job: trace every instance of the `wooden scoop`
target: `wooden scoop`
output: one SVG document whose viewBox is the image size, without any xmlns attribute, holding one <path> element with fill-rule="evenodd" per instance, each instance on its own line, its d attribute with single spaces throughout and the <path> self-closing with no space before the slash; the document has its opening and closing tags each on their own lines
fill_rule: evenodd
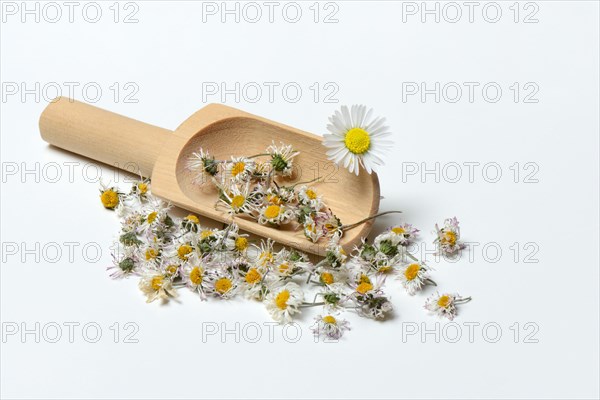
<svg viewBox="0 0 600 400">
<path fill-rule="evenodd" d="M 192 183 L 192 173 L 185 168 L 191 153 L 203 148 L 218 159 L 229 160 L 231 156 L 247 156 L 263 153 L 272 142 L 289 144 L 300 153 L 294 160 L 295 170 L 293 176 L 282 183 L 288 185 L 321 177 L 320 181 L 312 184 L 323 197 L 324 201 L 345 225 L 349 225 L 378 212 L 380 198 L 379 183 L 376 173 L 368 174 L 363 170 L 358 177 L 337 166 L 327 159 L 321 137 L 223 105 L 209 104 L 192 115 L 174 131 L 161 128 L 135 120 L 77 101 L 62 97 L 48 105 L 41 115 L 39 123 L 42 139 L 53 145 L 146 177 L 152 177 L 152 193 L 183 208 L 221 222 L 230 222 L 232 217 L 216 207 L 217 193 L 210 183 L 200 186 Z M 315 254 L 324 255 L 327 239 L 323 238 L 313 244 L 294 223 L 279 228 L 262 225 L 247 217 L 234 217 L 242 230 L 272 239 L 282 244 Z M 340 242 L 347 251 L 360 242 L 360 238 L 369 234 L 372 220 L 345 232 Z"/>
</svg>

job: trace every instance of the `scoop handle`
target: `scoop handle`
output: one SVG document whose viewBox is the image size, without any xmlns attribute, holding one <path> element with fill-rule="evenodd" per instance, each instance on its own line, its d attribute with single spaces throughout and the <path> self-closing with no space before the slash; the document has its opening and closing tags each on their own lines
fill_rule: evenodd
<svg viewBox="0 0 600 400">
<path fill-rule="evenodd" d="M 141 122 L 94 106 L 64 97 L 60 97 L 48 105 L 40 116 L 39 125 L 41 136 L 47 142 L 53 145 L 64 149 L 116 167 L 140 174 L 145 177 L 150 177 L 154 165 L 163 145 L 169 138 L 172 131 Z"/>
</svg>

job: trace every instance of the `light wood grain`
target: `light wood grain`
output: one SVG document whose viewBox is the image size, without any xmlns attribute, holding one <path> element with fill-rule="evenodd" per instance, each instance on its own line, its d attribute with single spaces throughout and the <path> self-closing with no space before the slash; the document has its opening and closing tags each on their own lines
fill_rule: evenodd
<svg viewBox="0 0 600 400">
<path fill-rule="evenodd" d="M 77 101 L 64 97 L 60 97 L 48 105 L 40 117 L 39 126 L 42 138 L 47 142 L 53 145 L 88 157 L 112 166 L 149 177 L 163 145 L 172 136 L 172 131 L 148 124 Z"/>
<path fill-rule="evenodd" d="M 128 163 L 136 163 L 144 176 L 152 175 L 152 193 L 181 207 L 218 221 L 229 222 L 231 217 L 215 207 L 216 191 L 209 185 L 199 187 L 191 183 L 192 175 L 185 167 L 188 157 L 201 147 L 209 151 L 219 159 L 262 153 L 271 142 L 290 144 L 301 153 L 294 161 L 296 166 L 294 174 L 285 184 L 310 180 L 319 176 L 324 180 L 313 185 L 344 224 L 350 224 L 377 212 L 380 196 L 377 174 L 367 175 L 363 169 L 358 177 L 336 166 L 327 160 L 321 137 L 226 106 L 214 104 L 204 107 L 185 121 L 173 132 L 124 117 L 83 103 L 62 98 L 47 107 L 40 119 L 40 129 L 43 139 L 54 145 L 121 168 Z M 326 239 L 321 239 L 316 245 L 310 242 L 292 225 L 280 228 L 261 225 L 245 217 L 235 217 L 241 229 L 317 255 L 325 255 Z M 369 233 L 372 223 L 368 222 L 346 232 L 340 244 L 348 251 Z"/>
</svg>

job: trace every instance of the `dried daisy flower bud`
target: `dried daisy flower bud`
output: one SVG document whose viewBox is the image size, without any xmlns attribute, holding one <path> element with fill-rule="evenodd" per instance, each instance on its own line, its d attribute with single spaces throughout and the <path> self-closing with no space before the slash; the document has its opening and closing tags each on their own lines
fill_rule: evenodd
<svg viewBox="0 0 600 400">
<path fill-rule="evenodd" d="M 460 304 L 467 303 L 473 299 L 470 297 L 462 298 L 456 293 L 452 294 L 448 293 L 441 294 L 437 293 L 427 299 L 424 308 L 440 317 L 445 317 L 452 321 L 457 314 L 457 305 Z"/>
<path fill-rule="evenodd" d="M 444 226 L 440 229 L 436 223 L 437 239 L 433 242 L 438 244 L 439 254 L 447 256 L 454 256 L 466 246 L 460 241 L 460 232 L 459 223 L 456 217 L 452 218 L 449 218 L 444 221 Z"/>
</svg>

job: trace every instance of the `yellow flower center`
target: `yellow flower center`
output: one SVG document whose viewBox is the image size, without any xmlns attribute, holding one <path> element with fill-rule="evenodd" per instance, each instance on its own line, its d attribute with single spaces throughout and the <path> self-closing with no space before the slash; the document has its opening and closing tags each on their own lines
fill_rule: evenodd
<svg viewBox="0 0 600 400">
<path fill-rule="evenodd" d="M 288 290 L 283 290 L 277 295 L 275 299 L 275 303 L 278 308 L 282 310 L 284 310 L 288 307 L 287 302 L 290 298 L 290 294 Z"/>
<path fill-rule="evenodd" d="M 178 269 L 178 265 L 173 265 L 175 264 L 167 266 L 166 271 L 169 275 L 174 275 L 176 273 Z"/>
<path fill-rule="evenodd" d="M 157 275 L 159 276 L 154 276 L 151 281 L 151 285 L 152 289 L 156 291 L 160 290 L 163 284 L 163 281 L 164 279 L 162 275 Z"/>
<path fill-rule="evenodd" d="M 443 295 L 438 299 L 437 304 L 438 306 L 442 308 L 447 308 L 450 302 L 450 297 L 447 295 Z"/>
<path fill-rule="evenodd" d="M 357 292 L 364 295 L 365 294 L 374 288 L 372 284 L 367 282 L 363 282 L 358 285 L 356 289 Z"/>
<path fill-rule="evenodd" d="M 145 255 L 146 260 L 148 261 L 157 257 L 157 250 L 153 248 L 150 248 L 146 250 Z"/>
<path fill-rule="evenodd" d="M 188 256 L 193 250 L 193 249 L 190 245 L 184 244 L 179 247 L 177 251 L 178 255 L 178 257 L 182 260 L 187 260 Z"/>
<path fill-rule="evenodd" d="M 187 220 L 196 224 L 199 224 L 200 222 L 198 217 L 192 214 L 189 214 L 186 218 Z"/>
<path fill-rule="evenodd" d="M 364 130 L 360 128 L 351 128 L 346 134 L 344 141 L 346 148 L 351 152 L 355 154 L 362 154 L 369 150 L 370 146 L 370 137 L 368 133 Z"/>
<path fill-rule="evenodd" d="M 320 278 L 321 282 L 326 283 L 324 284 L 330 285 L 334 283 L 334 275 L 328 272 L 323 272 L 322 274 L 321 272 Z"/>
<path fill-rule="evenodd" d="M 248 240 L 244 237 L 238 237 L 235 241 L 235 247 L 238 251 L 242 251 L 246 249 L 248 246 Z"/>
<path fill-rule="evenodd" d="M 150 225 L 152 223 L 156 220 L 157 216 L 157 212 L 151 212 L 147 217 L 147 221 Z"/>
<path fill-rule="evenodd" d="M 145 194 L 147 193 L 148 185 L 145 183 L 138 183 L 137 188 L 138 186 L 138 189 L 141 194 Z"/>
<path fill-rule="evenodd" d="M 189 278 L 192 283 L 196 285 L 198 285 L 202 283 L 203 279 L 203 269 L 197 266 L 190 271 Z"/>
<path fill-rule="evenodd" d="M 317 198 L 317 197 L 316 193 L 312 190 L 311 189 L 307 189 L 306 191 L 306 195 L 309 199 L 313 200 Z"/>
<path fill-rule="evenodd" d="M 362 273 L 359 279 L 359 283 L 369 283 L 370 285 L 371 281 L 370 279 L 367 275 L 363 274 Z"/>
<path fill-rule="evenodd" d="M 245 166 L 246 166 L 244 162 L 237 162 L 232 166 L 231 173 L 233 177 L 235 177 L 239 174 L 245 171 Z"/>
<path fill-rule="evenodd" d="M 260 254 L 259 258 L 262 262 L 262 265 L 266 265 L 268 263 L 273 262 L 273 254 L 270 252 L 269 251 L 265 251 Z"/>
<path fill-rule="evenodd" d="M 201 232 L 201 238 L 204 239 L 212 235 L 213 235 L 214 232 L 211 230 L 205 230 Z"/>
<path fill-rule="evenodd" d="M 280 197 L 275 195 L 268 195 L 267 198 L 268 202 L 272 204 L 279 205 L 283 204 L 282 203 L 282 201 Z"/>
<path fill-rule="evenodd" d="M 387 265 L 386 265 L 379 267 L 378 272 L 385 274 L 389 273 L 392 269 L 392 267 Z"/>
<path fill-rule="evenodd" d="M 456 244 L 457 236 L 456 238 L 456 233 L 452 231 L 446 231 L 445 233 L 444 231 L 444 236 L 442 240 L 443 242 L 447 243 L 452 246 Z"/>
<path fill-rule="evenodd" d="M 396 234 L 400 235 L 401 234 L 405 233 L 405 230 L 401 227 L 394 227 L 390 230 Z"/>
<path fill-rule="evenodd" d="M 287 263 L 283 263 L 279 265 L 278 269 L 280 273 L 284 273 L 288 272 L 289 268 L 289 265 Z"/>
<path fill-rule="evenodd" d="M 329 315 L 322 317 L 323 322 L 327 323 L 328 324 L 336 324 L 337 321 L 336 320 L 333 316 Z"/>
<path fill-rule="evenodd" d="M 108 209 L 113 209 L 117 206 L 119 202 L 119 198 L 117 193 L 114 190 L 110 189 L 103 192 L 102 193 L 100 197 L 101 197 L 101 201 L 104 207 Z"/>
<path fill-rule="evenodd" d="M 413 263 L 408 266 L 404 272 L 404 275 L 407 280 L 410 281 L 414 280 L 417 276 L 421 268 L 419 264 Z"/>
<path fill-rule="evenodd" d="M 226 278 L 221 278 L 216 281 L 214 286 L 216 291 L 221 294 L 224 294 L 228 292 L 232 287 L 232 282 L 230 279 Z"/>
<path fill-rule="evenodd" d="M 260 274 L 256 268 L 251 268 L 247 273 L 245 277 L 245 281 L 250 284 L 253 284 L 260 281 L 262 278 L 261 274 Z"/>
<path fill-rule="evenodd" d="M 264 216 L 268 219 L 273 219 L 279 216 L 281 208 L 277 205 L 270 205 L 265 209 Z"/>
<path fill-rule="evenodd" d="M 231 201 L 231 206 L 234 208 L 239 208 L 243 206 L 246 200 L 244 196 L 240 195 L 235 195 Z"/>
</svg>

